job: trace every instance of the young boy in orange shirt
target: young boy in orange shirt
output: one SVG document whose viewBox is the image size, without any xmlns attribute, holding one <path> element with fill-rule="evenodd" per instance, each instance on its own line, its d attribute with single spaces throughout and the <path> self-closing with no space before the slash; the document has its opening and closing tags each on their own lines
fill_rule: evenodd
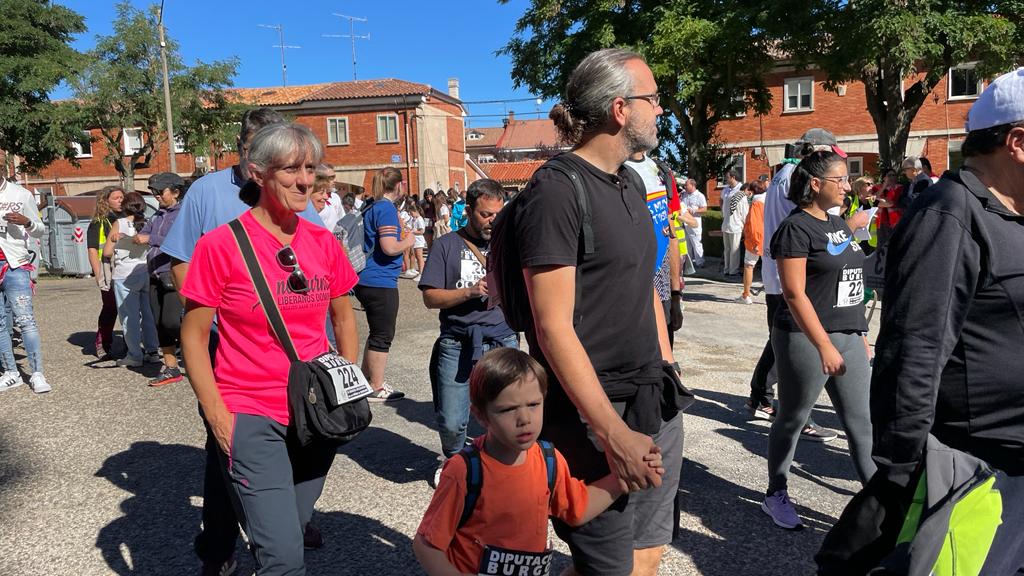
<svg viewBox="0 0 1024 576">
<path fill-rule="evenodd" d="M 543 368 L 527 354 L 515 348 L 492 349 L 481 358 L 470 375 L 471 411 L 488 432 L 445 464 L 438 487 L 418 529 L 413 544 L 415 555 L 429 576 L 493 574 L 540 575 L 549 574 L 548 517 L 552 515 L 575 527 L 592 519 L 625 493 L 612 474 L 589 485 L 571 476 L 565 460 L 550 444 L 537 442 L 543 423 L 543 404 L 548 382 Z M 662 474 L 661 455 L 654 451 L 644 458 L 648 465 Z"/>
</svg>

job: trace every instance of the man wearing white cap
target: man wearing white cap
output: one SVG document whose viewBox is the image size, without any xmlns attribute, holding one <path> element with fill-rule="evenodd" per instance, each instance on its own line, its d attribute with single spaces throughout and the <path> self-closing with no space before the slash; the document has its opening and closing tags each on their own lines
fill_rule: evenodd
<svg viewBox="0 0 1024 576">
<path fill-rule="evenodd" d="M 1024 67 L 997 78 L 975 102 L 968 115 L 963 168 L 947 172 L 903 216 L 890 242 L 881 330 L 877 341 L 871 391 L 871 411 L 875 434 L 873 456 L 879 470 L 843 516 L 818 556 L 821 574 L 860 573 L 882 541 L 892 547 L 906 511 L 899 503 L 908 502 L 918 482 L 922 463 L 933 459 L 929 434 L 944 445 L 981 460 L 999 472 L 993 487 L 1001 504 L 1001 522 L 987 551 L 981 546 L 980 570 L 964 572 L 987 575 L 1020 573 L 1024 567 L 1024 409 L 1024 249 Z M 928 466 L 928 495 L 934 493 L 932 466 Z M 962 559 L 979 555 L 977 545 L 974 550 L 963 549 Z"/>
</svg>

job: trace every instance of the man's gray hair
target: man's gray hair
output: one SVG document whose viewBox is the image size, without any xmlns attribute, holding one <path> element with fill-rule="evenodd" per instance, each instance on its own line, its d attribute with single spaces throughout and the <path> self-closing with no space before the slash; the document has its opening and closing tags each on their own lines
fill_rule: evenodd
<svg viewBox="0 0 1024 576">
<path fill-rule="evenodd" d="M 270 108 L 254 108 L 248 110 L 243 114 L 240 125 L 239 142 L 244 144 L 250 135 L 254 134 L 267 125 L 278 123 L 285 123 L 285 118 L 277 111 Z"/>
<path fill-rule="evenodd" d="M 601 129 L 610 118 L 612 101 L 616 98 L 632 95 L 634 78 L 624 65 L 631 60 L 643 60 L 639 54 L 622 48 L 610 48 L 591 53 L 583 59 L 570 75 L 566 87 L 564 100 L 555 106 L 549 114 L 564 141 L 573 144 L 578 143 L 584 135 Z"/>
<path fill-rule="evenodd" d="M 920 160 L 917 156 L 907 156 L 903 161 L 901 165 L 901 169 L 913 168 L 915 171 L 919 172 L 923 170 L 923 166 Z"/>
<path fill-rule="evenodd" d="M 273 169 L 282 167 L 298 158 L 307 159 L 316 165 L 322 161 L 323 151 L 322 144 L 309 128 L 303 125 L 295 123 L 277 123 L 264 126 L 254 136 L 247 157 L 248 162 L 261 170 Z"/>
</svg>

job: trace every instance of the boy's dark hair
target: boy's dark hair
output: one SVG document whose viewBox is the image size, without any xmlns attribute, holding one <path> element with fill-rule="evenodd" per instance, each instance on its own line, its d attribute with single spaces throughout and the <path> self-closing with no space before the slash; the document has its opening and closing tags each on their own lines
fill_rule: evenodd
<svg viewBox="0 0 1024 576">
<path fill-rule="evenodd" d="M 546 395 L 548 385 L 546 373 L 539 363 L 528 354 L 515 348 L 495 348 L 484 354 L 473 369 L 469 378 L 471 404 L 481 413 L 485 412 L 487 405 L 495 400 L 505 388 L 526 378 L 531 374 L 537 379 L 542 394 Z"/>
<path fill-rule="evenodd" d="M 818 151 L 805 156 L 796 167 L 791 177 L 787 198 L 799 207 L 807 207 L 813 200 L 814 192 L 811 186 L 811 180 L 815 177 L 820 178 L 824 177 L 831 166 L 845 160 L 834 151 Z"/>
<path fill-rule="evenodd" d="M 504 202 L 507 201 L 507 194 L 500 183 L 492 179 L 479 179 L 470 184 L 466 194 L 466 205 L 470 210 L 474 210 L 477 202 L 480 197 L 485 197 L 499 199 Z"/>
</svg>

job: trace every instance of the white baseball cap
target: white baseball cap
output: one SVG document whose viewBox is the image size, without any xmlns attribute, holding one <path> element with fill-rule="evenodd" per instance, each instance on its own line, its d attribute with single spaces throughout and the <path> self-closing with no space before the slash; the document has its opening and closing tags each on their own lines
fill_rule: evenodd
<svg viewBox="0 0 1024 576">
<path fill-rule="evenodd" d="M 969 111 L 966 126 L 968 132 L 1016 122 L 1024 120 L 1024 66 L 1014 71 L 1004 74 L 989 84 L 973 105 Z"/>
</svg>

